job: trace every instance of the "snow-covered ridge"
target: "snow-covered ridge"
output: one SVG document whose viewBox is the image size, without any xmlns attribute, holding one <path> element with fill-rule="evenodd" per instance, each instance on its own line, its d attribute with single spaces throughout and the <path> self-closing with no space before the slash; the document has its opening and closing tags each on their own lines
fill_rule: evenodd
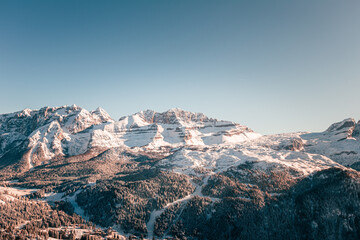
<svg viewBox="0 0 360 240">
<path fill-rule="evenodd" d="M 46 107 L 36 110 L 25 109 L 25 110 L 13 113 L 0 115 L 0 159 L 10 151 L 19 151 L 19 149 L 26 151 L 23 157 L 28 163 L 29 167 L 40 164 L 47 160 L 49 160 L 56 156 L 66 154 L 64 148 L 66 148 L 63 143 L 71 140 L 71 136 L 80 132 L 94 125 L 105 123 L 114 122 L 111 118 L 103 109 L 99 108 L 91 112 L 75 105 L 70 106 L 54 107 Z"/>
<path fill-rule="evenodd" d="M 221 121 L 210 118 L 201 113 L 194 113 L 176 108 L 160 113 L 150 110 L 142 111 L 132 115 L 120 118 L 119 121 L 114 121 L 105 110 L 99 108 L 90 112 L 75 105 L 58 107 L 45 107 L 38 110 L 27 109 L 13 113 L 0 115 L 0 158 L 4 156 L 16 146 L 25 151 L 23 157 L 28 163 L 29 168 L 39 165 L 58 156 L 70 156 L 84 153 L 92 148 L 99 148 L 106 149 L 114 147 L 145 147 L 151 149 L 166 147 L 176 147 L 190 145 L 237 144 L 244 141 L 254 139 L 261 136 L 245 126 L 229 121 Z"/>
<path fill-rule="evenodd" d="M 148 145 L 154 147 L 174 145 L 207 145 L 229 143 L 238 143 L 246 140 L 255 138 L 261 136 L 247 127 L 230 121 L 221 121 L 210 118 L 201 113 L 194 113 L 176 108 L 160 113 L 150 110 L 142 111 L 130 116 L 120 118 L 120 120 L 111 125 L 105 126 L 108 132 L 112 131 L 118 134 L 124 133 L 134 135 L 129 140 L 127 146 L 143 146 Z M 141 138 L 144 142 L 140 143 L 136 141 L 136 134 L 147 135 Z M 150 139 L 145 140 L 145 138 L 152 138 Z"/>
<path fill-rule="evenodd" d="M 348 118 L 344 120 L 333 124 L 325 131 L 320 133 L 311 133 L 303 134 L 300 136 L 306 143 L 305 150 L 312 153 L 316 153 L 324 155 L 341 164 L 347 166 L 351 166 L 355 168 L 355 169 L 359 169 L 360 157 L 360 121 L 356 123 L 356 121 L 352 118 Z"/>
<path fill-rule="evenodd" d="M 285 148 L 281 149 L 273 148 L 270 146 L 263 145 L 263 143 L 270 140 L 267 136 L 263 137 L 237 145 L 221 145 L 206 147 L 202 146 L 192 147 L 185 147 L 175 152 L 172 156 L 161 161 L 160 165 L 171 169 L 176 172 L 183 173 L 189 175 L 198 175 L 197 171 L 213 173 L 220 173 L 244 164 L 252 164 L 254 169 L 265 171 L 271 169 L 276 169 L 281 171 L 291 169 L 294 174 L 302 177 L 306 176 L 314 172 L 326 169 L 332 167 L 343 168 L 343 166 L 335 162 L 329 158 L 323 155 L 310 153 L 303 151 L 296 151 Z M 277 136 L 281 138 L 282 136 Z"/>
<path fill-rule="evenodd" d="M 201 113 L 195 113 L 176 108 L 161 113 L 151 110 L 147 110 L 123 117 L 115 122 L 104 109 L 99 108 L 90 112 L 76 105 L 51 108 L 47 107 L 36 110 L 27 109 L 13 113 L 0 115 L 0 168 L 3 162 L 16 162 L 21 160 L 26 163 L 28 169 L 45 163 L 59 156 L 72 156 L 82 154 L 92 149 L 109 149 L 114 147 L 133 148 L 141 148 L 153 151 L 161 151 L 185 147 L 208 148 L 220 148 L 223 153 L 217 160 L 215 152 L 210 150 L 209 157 L 201 151 L 196 155 L 197 150 L 186 151 L 185 149 L 174 155 L 174 164 L 181 163 L 188 167 L 192 168 L 198 165 L 215 171 L 243 162 L 244 159 L 248 159 L 249 153 L 256 154 L 250 159 L 260 159 L 268 151 L 285 151 L 280 155 L 287 155 L 289 151 L 306 152 L 300 158 L 311 160 L 312 156 L 306 154 L 319 154 L 346 166 L 351 166 L 358 163 L 360 158 L 360 123 L 351 118 L 332 124 L 326 131 L 319 133 L 292 133 L 260 137 L 261 135 L 244 126 L 237 123 L 210 118 Z M 239 146 L 254 146 L 251 151 L 245 150 L 237 157 Z M 271 156 L 265 158 L 274 162 L 280 157 L 275 154 L 275 159 Z M 226 145 L 231 150 L 225 151 Z M 283 159 L 281 163 L 287 163 Z M 255 156 L 261 152 L 260 156 Z M 22 154 L 19 158 L 18 153 Z M 16 160 L 13 156 L 17 156 Z M 227 159 L 224 163 L 223 159 Z"/>
</svg>

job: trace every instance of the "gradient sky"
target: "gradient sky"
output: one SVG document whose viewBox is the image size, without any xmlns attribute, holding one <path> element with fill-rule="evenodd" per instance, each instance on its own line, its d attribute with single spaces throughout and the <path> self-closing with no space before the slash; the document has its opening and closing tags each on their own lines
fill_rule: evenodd
<svg viewBox="0 0 360 240">
<path fill-rule="evenodd" d="M 214 1 L 210 0 L 119 1 L 63 0 L 59 1 L 1 0 L 0 8 L 0 113 L 14 112 L 26 108 L 38 109 L 44 106 L 56 106 L 76 104 L 91 111 L 101 105 L 114 119 L 145 109 L 161 111 L 176 107 L 191 111 L 202 112 L 211 117 L 239 122 L 263 134 L 297 131 L 323 131 L 330 124 L 348 117 L 360 118 L 360 1 L 308 0 L 295 1 L 283 0 Z"/>
</svg>

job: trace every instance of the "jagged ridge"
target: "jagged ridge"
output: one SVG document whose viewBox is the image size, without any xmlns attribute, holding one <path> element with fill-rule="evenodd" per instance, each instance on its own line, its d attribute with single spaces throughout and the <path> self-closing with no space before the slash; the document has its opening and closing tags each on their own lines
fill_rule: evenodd
<svg viewBox="0 0 360 240">
<path fill-rule="evenodd" d="M 129 147 L 146 147 L 150 148 L 175 147 L 186 145 L 204 145 L 236 143 L 261 136 L 247 127 L 228 121 L 221 121 L 207 117 L 201 113 L 194 113 L 178 109 L 173 109 L 160 113 L 150 110 L 142 111 L 135 114 L 121 118 L 118 122 L 113 121 L 106 111 L 100 108 L 90 112 L 80 107 L 74 105 L 51 108 L 47 106 L 39 110 L 32 110 L 28 109 L 10 114 L 0 115 L 0 130 L 1 138 L 0 159 L 4 157 L 8 160 L 3 162 L 10 162 L 13 156 L 12 151 L 23 152 L 23 156 L 15 156 L 15 158 L 21 158 L 23 162 L 27 162 L 28 168 L 42 164 L 58 156 L 70 156 L 82 154 L 93 148 L 100 148 L 105 149 L 122 146 Z M 12 159 L 15 161 L 20 159 Z"/>
</svg>

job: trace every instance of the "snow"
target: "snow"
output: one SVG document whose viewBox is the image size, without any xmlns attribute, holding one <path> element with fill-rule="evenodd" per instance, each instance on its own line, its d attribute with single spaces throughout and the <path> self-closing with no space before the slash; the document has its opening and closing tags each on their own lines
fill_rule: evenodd
<svg viewBox="0 0 360 240">
<path fill-rule="evenodd" d="M 242 142 L 242 144 L 230 145 L 205 146 L 189 147 L 184 147 L 173 154 L 172 156 L 161 161 L 158 165 L 165 167 L 170 167 L 173 171 L 189 175 L 198 175 L 197 170 L 203 169 L 209 172 L 222 172 L 232 167 L 251 162 L 259 169 L 265 170 L 272 166 L 276 165 L 295 170 L 305 176 L 317 171 L 332 167 L 344 167 L 329 158 L 319 154 L 314 154 L 301 151 L 299 152 L 287 150 L 276 150 L 271 147 L 268 137 L 262 137 L 250 141 Z M 279 139 L 277 141 L 281 142 L 283 140 Z M 283 136 L 279 136 L 281 139 Z M 270 141 L 274 143 L 275 141 Z"/>
<path fill-rule="evenodd" d="M 160 210 L 155 210 L 152 212 L 151 212 L 149 221 L 148 222 L 146 225 L 147 225 L 147 237 L 148 239 L 152 239 L 154 235 L 154 227 L 156 219 L 157 218 L 167 209 L 165 208 L 164 208 Z"/>
<path fill-rule="evenodd" d="M 203 145 L 229 143 L 234 144 L 260 137 L 261 135 L 253 132 L 244 127 L 230 122 L 217 126 L 216 123 L 210 122 L 205 124 L 200 122 L 182 121 L 179 120 L 171 124 L 163 122 L 166 120 L 160 120 L 156 123 L 152 122 L 151 115 L 155 114 L 149 111 L 147 112 L 141 112 L 132 116 L 123 118 L 118 122 L 107 124 L 102 127 L 95 129 L 91 137 L 91 142 L 92 146 L 109 146 L 114 147 L 118 146 L 139 147 L 146 146 L 154 148 L 165 146 L 170 146 L 175 147 L 183 145 Z"/>
<path fill-rule="evenodd" d="M 69 136 L 63 130 L 60 125 L 58 121 L 53 121 L 38 129 L 30 135 L 29 140 L 30 140 L 28 146 L 30 149 L 30 153 L 28 157 L 28 161 L 30 169 L 34 167 L 33 161 L 35 152 L 39 149 L 41 149 L 41 154 L 44 154 L 39 157 L 42 161 L 39 164 L 43 162 L 52 158 L 57 155 L 64 155 L 61 142 L 64 138 L 69 140 Z"/>
<path fill-rule="evenodd" d="M 31 114 L 32 110 L 27 108 L 23 110 L 19 115 L 19 116 L 23 117 L 27 117 L 31 116 Z"/>
<path fill-rule="evenodd" d="M 65 193 L 58 193 L 53 192 L 45 194 L 45 196 L 44 200 L 48 202 L 52 202 L 64 200 L 63 199 Z"/>
<path fill-rule="evenodd" d="M 343 134 L 319 133 L 311 133 L 299 136 L 305 140 L 308 146 L 304 149 L 309 152 L 310 152 L 324 155 L 346 166 L 351 165 L 359 161 L 360 157 L 360 140 L 352 137 L 347 137 L 347 133 Z"/>
<path fill-rule="evenodd" d="M 67 196 L 65 199 L 70 202 L 73 206 L 74 208 L 74 212 L 78 215 L 87 220 L 89 220 L 87 216 L 85 214 L 84 210 L 78 205 L 76 201 L 76 196 L 81 192 L 85 190 L 83 189 L 81 189 L 77 191 L 71 196 Z"/>
<path fill-rule="evenodd" d="M 208 118 L 202 114 L 197 114 L 177 109 L 172 109 L 163 113 L 157 113 L 150 110 L 142 111 L 133 115 L 121 118 L 119 121 L 111 124 L 105 124 L 95 130 L 91 136 L 91 146 L 109 146 L 114 147 L 118 146 L 139 147 L 145 146 L 155 148 L 163 146 L 170 146 L 174 147 L 184 145 L 206 145 L 211 144 L 236 143 L 256 138 L 262 135 L 253 132 L 247 128 L 231 122 L 213 120 L 205 122 L 199 121 Z"/>
<path fill-rule="evenodd" d="M 15 187 L 0 187 L 0 193 L 2 193 L 6 195 L 15 196 L 25 196 L 33 193 L 39 190 L 40 189 L 30 189 Z"/>
</svg>

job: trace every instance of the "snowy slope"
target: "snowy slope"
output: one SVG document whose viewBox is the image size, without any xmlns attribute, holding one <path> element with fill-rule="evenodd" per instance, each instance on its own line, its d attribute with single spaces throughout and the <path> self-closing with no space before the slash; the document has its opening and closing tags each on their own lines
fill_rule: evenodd
<svg viewBox="0 0 360 240">
<path fill-rule="evenodd" d="M 273 137 L 264 136 L 255 140 L 249 141 L 236 145 L 220 145 L 208 147 L 201 146 L 188 148 L 184 147 L 171 156 L 161 161 L 160 165 L 171 168 L 173 171 L 190 175 L 200 175 L 207 171 L 208 174 L 224 172 L 231 168 L 246 164 L 252 164 L 254 169 L 265 171 L 269 169 L 291 170 L 296 176 L 304 177 L 314 172 L 333 167 L 343 168 L 344 167 L 325 156 L 318 154 L 314 154 L 301 151 L 295 151 L 287 149 L 279 149 L 271 144 L 264 144 L 264 141 L 268 143 L 274 141 Z M 290 141 L 287 136 L 278 136 L 277 139 L 280 142 L 286 139 Z"/>
<path fill-rule="evenodd" d="M 319 133 L 309 133 L 300 135 L 306 144 L 305 147 L 305 151 L 321 154 L 326 156 L 343 165 L 348 166 L 359 163 L 360 159 L 360 120 L 357 124 L 354 119 L 349 118 L 340 122 L 332 124 L 326 131 Z"/>
</svg>

